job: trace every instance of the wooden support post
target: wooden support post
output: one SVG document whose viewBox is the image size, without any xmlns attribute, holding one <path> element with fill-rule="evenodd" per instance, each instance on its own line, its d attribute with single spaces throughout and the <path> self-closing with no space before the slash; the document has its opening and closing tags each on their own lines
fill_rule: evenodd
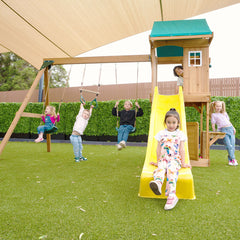
<svg viewBox="0 0 240 240">
<path fill-rule="evenodd" d="M 45 103 L 45 107 L 49 105 L 49 83 L 50 85 L 49 79 L 49 75 L 48 68 L 46 68 L 44 74 L 44 89 Z M 46 134 L 47 140 L 47 152 L 51 152 L 51 136 L 50 134 Z"/>
<path fill-rule="evenodd" d="M 209 135 L 209 102 L 207 102 L 206 105 L 206 131 L 207 137 L 206 156 L 207 159 L 210 159 L 210 154 L 209 156 L 210 150 Z M 210 164 L 210 161 L 209 162 Z"/>
<path fill-rule="evenodd" d="M 154 94 L 154 90 L 157 85 L 157 59 L 155 55 L 155 49 L 151 43 L 151 60 L 152 76 L 152 86 L 150 100 L 151 102 Z"/>
<path fill-rule="evenodd" d="M 200 154 L 202 158 L 203 156 L 203 151 L 204 153 L 203 148 L 203 141 L 204 141 L 202 133 L 203 131 L 203 111 L 204 105 L 205 104 L 201 103 L 200 116 Z"/>
<path fill-rule="evenodd" d="M 34 81 L 25 98 L 23 101 L 23 102 L 19 109 L 16 113 L 14 118 L 9 128 L 2 141 L 0 145 L 0 154 L 1 154 L 4 148 L 11 136 L 21 116 L 29 101 L 40 80 L 42 75 L 43 75 L 44 69 L 40 70 L 42 71 L 39 71 Z"/>
</svg>

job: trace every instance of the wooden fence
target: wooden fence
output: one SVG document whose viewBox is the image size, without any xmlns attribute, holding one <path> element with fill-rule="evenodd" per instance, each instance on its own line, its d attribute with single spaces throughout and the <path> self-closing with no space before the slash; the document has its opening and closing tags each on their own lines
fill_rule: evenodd
<svg viewBox="0 0 240 240">
<path fill-rule="evenodd" d="M 139 84 L 134 84 L 102 85 L 100 88 L 100 94 L 98 97 L 98 101 L 104 101 L 124 99 L 134 99 L 138 98 L 145 99 L 149 99 L 151 90 L 151 83 L 137 83 Z M 240 96 L 240 76 L 235 78 L 224 78 L 210 79 L 210 90 L 212 96 Z M 80 99 L 80 87 L 71 87 L 69 88 L 55 88 L 49 89 L 49 94 L 50 102 L 59 102 L 64 94 L 63 102 L 78 102 Z M 0 102 L 22 102 L 26 95 L 29 90 L 20 90 L 18 91 L 8 91 L 0 92 Z M 158 85 L 159 89 L 159 93 L 165 95 L 171 95 L 175 94 L 176 81 L 171 81 L 169 82 L 159 82 Z M 91 93 L 84 92 L 84 97 L 86 101 L 90 101 L 94 99 L 95 95 Z M 30 100 L 30 102 L 38 102 L 38 90 L 36 89 L 33 95 Z M 83 87 L 89 90 L 97 91 L 97 86 L 89 86 L 87 87 Z"/>
</svg>

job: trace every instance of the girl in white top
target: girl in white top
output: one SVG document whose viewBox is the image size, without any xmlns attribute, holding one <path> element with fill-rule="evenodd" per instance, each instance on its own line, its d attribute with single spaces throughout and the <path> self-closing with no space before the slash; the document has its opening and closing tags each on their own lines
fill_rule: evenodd
<svg viewBox="0 0 240 240">
<path fill-rule="evenodd" d="M 225 136 L 223 140 L 225 146 L 226 146 L 228 153 L 228 164 L 232 166 L 237 166 L 238 164 L 237 160 L 235 158 L 235 137 L 236 131 L 232 124 L 226 111 L 225 110 L 225 102 L 221 101 L 215 101 L 210 104 L 210 114 L 212 126 L 213 131 L 216 131 L 215 125 L 217 125 L 217 131 L 225 132 Z"/>
<path fill-rule="evenodd" d="M 90 110 L 84 108 L 83 104 L 81 103 L 80 109 L 78 115 L 76 116 L 76 120 L 73 127 L 73 131 L 71 137 L 70 135 L 70 140 L 73 146 L 73 149 L 75 157 L 75 162 L 85 161 L 88 159 L 82 156 L 82 151 L 83 147 L 82 144 L 82 140 L 81 135 L 83 135 L 85 128 L 86 130 L 87 125 L 92 113 L 92 109 L 95 107 L 92 105 L 91 104 Z"/>
<path fill-rule="evenodd" d="M 178 201 L 176 194 L 176 186 L 178 175 L 179 169 L 182 167 L 186 168 L 191 166 L 185 163 L 185 157 L 184 142 L 187 141 L 187 136 L 183 132 L 179 130 L 180 121 L 180 117 L 176 109 L 172 108 L 166 113 L 164 122 L 167 128 L 158 132 L 154 138 L 158 141 L 157 150 L 157 164 L 150 163 L 158 167 L 153 173 L 154 180 L 150 182 L 150 187 L 156 195 L 161 195 L 161 190 L 164 180 L 166 173 L 167 177 L 166 191 L 165 195 L 168 196 L 166 205 L 165 205 L 164 209 L 167 210 L 174 208 Z"/>
</svg>

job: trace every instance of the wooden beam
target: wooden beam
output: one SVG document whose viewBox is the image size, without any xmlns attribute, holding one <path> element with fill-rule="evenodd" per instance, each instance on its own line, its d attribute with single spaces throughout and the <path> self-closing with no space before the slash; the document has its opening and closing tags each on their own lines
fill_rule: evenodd
<svg viewBox="0 0 240 240">
<path fill-rule="evenodd" d="M 197 93 L 193 93 L 190 95 L 184 94 L 184 102 L 196 103 L 199 102 L 199 103 L 204 102 L 209 102 L 211 101 L 211 97 L 210 93 L 203 93 L 201 94 Z"/>
<path fill-rule="evenodd" d="M 210 141 L 209 144 L 210 146 L 214 143 L 219 139 L 223 139 L 225 137 L 226 133 L 222 132 L 209 132 L 209 137 Z"/>
<path fill-rule="evenodd" d="M 179 56 L 181 57 L 158 57 L 157 60 L 158 64 L 182 64 L 183 62 L 183 57 Z"/>
<path fill-rule="evenodd" d="M 191 166 L 194 167 L 209 167 L 209 159 L 206 159 L 202 158 L 197 161 L 195 160 L 190 160 Z"/>
<path fill-rule="evenodd" d="M 42 114 L 32 113 L 27 112 L 23 112 L 21 115 L 21 117 L 28 117 L 37 118 L 41 118 Z"/>
<path fill-rule="evenodd" d="M 131 62 L 150 62 L 151 60 L 150 55 L 127 55 L 123 56 L 107 56 L 89 57 L 85 57 L 65 58 L 47 58 L 43 60 L 46 61 L 54 61 L 53 65 L 78 64 L 87 64 L 106 63 L 112 63 Z"/>
<path fill-rule="evenodd" d="M 45 69 L 41 69 L 43 70 L 39 71 L 34 81 L 25 98 L 22 103 L 22 104 L 19 109 L 16 113 L 14 118 L 9 128 L 2 141 L 0 145 L 0 154 L 1 154 L 4 148 L 11 136 L 20 118 L 28 103 L 39 82 L 43 74 Z"/>
</svg>

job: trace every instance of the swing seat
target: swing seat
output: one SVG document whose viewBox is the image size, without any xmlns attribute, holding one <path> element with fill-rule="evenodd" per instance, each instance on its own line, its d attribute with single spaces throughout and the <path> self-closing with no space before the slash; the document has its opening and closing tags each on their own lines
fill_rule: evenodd
<svg viewBox="0 0 240 240">
<path fill-rule="evenodd" d="M 58 131 L 58 128 L 55 126 L 53 126 L 53 127 L 45 131 L 46 134 L 50 134 L 54 133 Z"/>
<path fill-rule="evenodd" d="M 130 134 L 135 132 L 136 131 L 136 127 L 135 126 L 132 130 L 132 131 L 129 132 Z M 118 129 L 120 128 L 116 127 L 116 131 L 120 130 Z"/>
</svg>

